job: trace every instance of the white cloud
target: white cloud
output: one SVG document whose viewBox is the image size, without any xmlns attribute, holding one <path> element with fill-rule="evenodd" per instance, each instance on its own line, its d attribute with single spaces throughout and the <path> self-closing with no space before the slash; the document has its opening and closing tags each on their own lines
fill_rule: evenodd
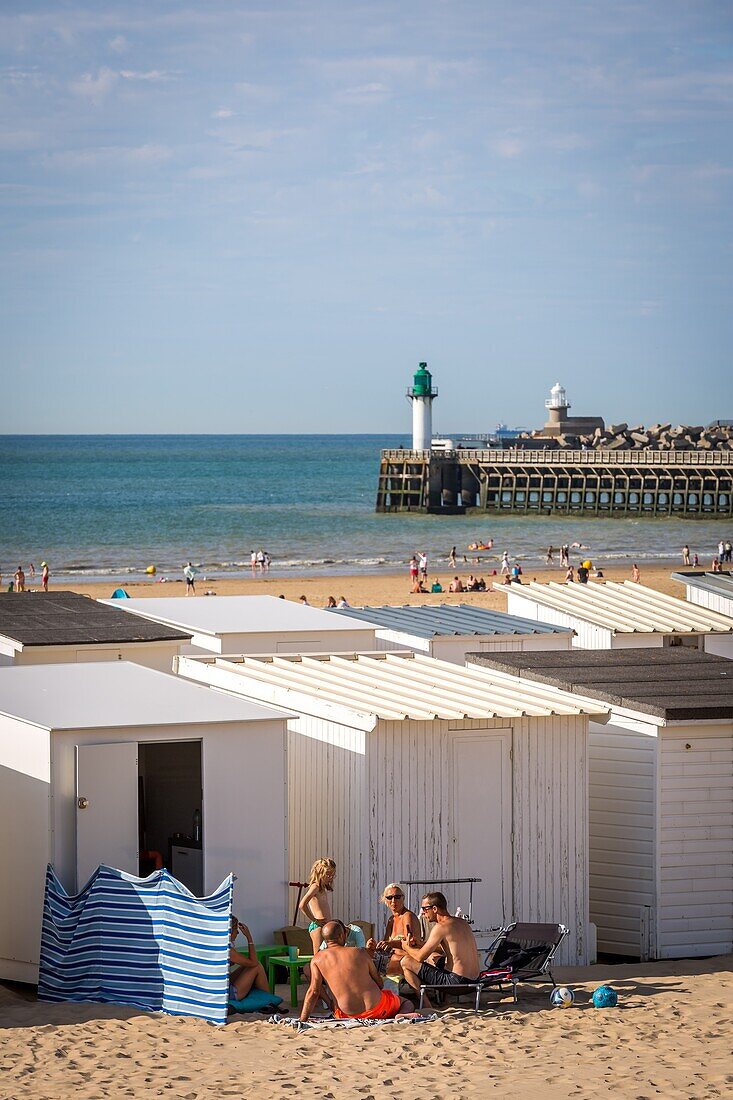
<svg viewBox="0 0 733 1100">
<path fill-rule="evenodd" d="M 220 108 L 210 114 L 212 118 L 223 119 L 234 117 L 235 112 L 228 108 Z"/>
<path fill-rule="evenodd" d="M 76 94 L 89 99 L 93 102 L 97 102 L 104 98 L 115 86 L 118 82 L 119 77 L 117 72 L 109 68 L 105 67 L 98 70 L 96 75 L 90 72 L 84 73 L 76 80 L 71 82 L 71 90 Z"/>
<path fill-rule="evenodd" d="M 109 48 L 114 52 L 118 54 L 124 53 L 128 47 L 127 39 L 122 35 L 117 35 L 111 39 L 108 43 Z"/>
<path fill-rule="evenodd" d="M 385 84 L 377 82 L 370 83 L 344 89 L 339 93 L 338 97 L 342 102 L 352 105 L 370 105 L 385 102 L 391 95 L 391 89 Z"/>
<path fill-rule="evenodd" d="M 513 159 L 521 155 L 525 148 L 524 143 L 517 138 L 505 137 L 494 142 L 494 148 L 498 155 L 505 159 Z"/>
<path fill-rule="evenodd" d="M 129 70 L 120 70 L 119 75 L 123 79 L 132 81 L 155 82 L 169 79 L 171 74 L 160 70 L 139 71 Z"/>
</svg>

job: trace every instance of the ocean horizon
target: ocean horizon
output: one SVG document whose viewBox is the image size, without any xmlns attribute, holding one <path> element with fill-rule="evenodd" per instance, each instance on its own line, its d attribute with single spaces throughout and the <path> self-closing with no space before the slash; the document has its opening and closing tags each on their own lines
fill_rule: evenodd
<svg viewBox="0 0 733 1100">
<path fill-rule="evenodd" d="M 494 516 L 445 517 L 405 514 L 376 514 L 375 508 L 380 449 L 409 443 L 409 434 L 375 435 L 310 434 L 288 435 L 201 434 L 0 435 L 0 468 L 4 490 L 0 499 L 0 570 L 6 579 L 18 564 L 49 562 L 52 579 L 129 581 L 144 577 L 147 566 L 155 565 L 157 576 L 180 580 L 182 565 L 190 559 L 208 578 L 250 575 L 250 551 L 262 548 L 272 556 L 271 576 L 393 572 L 405 567 L 413 552 L 425 549 L 435 568 L 447 569 L 447 555 L 454 544 L 462 556 L 471 542 L 493 539 L 493 552 L 481 554 L 481 570 L 490 573 L 506 548 L 512 558 L 532 567 L 543 563 L 548 545 L 579 543 L 598 565 L 638 561 L 681 561 L 680 549 L 687 542 L 708 566 L 720 540 L 733 534 L 721 520 Z"/>
</svg>

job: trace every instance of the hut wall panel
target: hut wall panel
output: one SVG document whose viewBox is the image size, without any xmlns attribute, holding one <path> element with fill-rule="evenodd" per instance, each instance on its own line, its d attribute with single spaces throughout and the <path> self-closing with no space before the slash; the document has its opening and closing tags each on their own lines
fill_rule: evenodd
<svg viewBox="0 0 733 1100">
<path fill-rule="evenodd" d="M 687 586 L 686 591 L 686 597 L 689 602 L 699 605 L 733 618 L 733 598 L 724 596 L 725 595 L 704 590 L 691 586 Z"/>
<path fill-rule="evenodd" d="M 727 723 L 719 725 L 678 727 L 663 730 L 660 737 L 659 884 L 660 897 L 658 927 L 660 957 L 702 956 L 730 952 L 733 948 L 733 726 Z"/>
<path fill-rule="evenodd" d="M 596 924 L 598 951 L 635 956 L 641 952 L 640 936 L 642 907 L 655 905 L 655 764 L 656 738 L 609 725 L 595 728 L 591 725 L 589 744 L 589 812 L 590 920 Z"/>
<path fill-rule="evenodd" d="M 613 636 L 611 631 L 576 618 L 570 614 L 543 605 L 531 599 L 532 597 L 510 591 L 507 595 L 509 613 L 543 622 L 574 629 L 576 634 L 572 641 L 573 648 L 592 649 L 605 649 L 612 648 Z"/>
<path fill-rule="evenodd" d="M 708 634 L 704 636 L 704 651 L 710 653 L 728 658 L 733 660 L 733 636 L 725 635 Z"/>
<path fill-rule="evenodd" d="M 364 732 L 311 716 L 304 716 L 288 723 L 288 779 L 289 877 L 291 881 L 306 881 L 312 862 L 322 856 L 332 856 L 338 865 L 332 902 L 334 914 L 345 920 L 368 919 L 362 911 L 362 887 L 368 872 L 368 857 L 366 845 L 365 797 L 366 765 Z"/>
</svg>

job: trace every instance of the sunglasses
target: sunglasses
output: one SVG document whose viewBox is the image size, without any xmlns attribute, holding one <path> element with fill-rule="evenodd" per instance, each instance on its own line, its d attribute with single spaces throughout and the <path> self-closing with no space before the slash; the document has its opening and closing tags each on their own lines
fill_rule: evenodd
<svg viewBox="0 0 733 1100">
<path fill-rule="evenodd" d="M 389 901 L 400 900 L 405 896 L 402 894 L 393 894 L 391 895 L 385 895 L 385 900 Z"/>
<path fill-rule="evenodd" d="M 428 910 L 436 908 L 436 906 L 434 905 L 421 905 L 421 911 L 428 911 Z"/>
</svg>

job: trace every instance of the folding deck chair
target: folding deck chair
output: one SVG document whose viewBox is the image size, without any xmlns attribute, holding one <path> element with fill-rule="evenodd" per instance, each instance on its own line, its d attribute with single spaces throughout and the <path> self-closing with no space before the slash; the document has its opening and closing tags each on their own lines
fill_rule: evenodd
<svg viewBox="0 0 733 1100">
<path fill-rule="evenodd" d="M 493 989 L 501 993 L 504 985 L 511 985 L 514 1003 L 518 1002 L 517 987 L 520 982 L 535 982 L 548 981 L 556 985 L 551 968 L 557 949 L 569 932 L 568 928 L 561 924 L 517 922 L 500 930 L 485 955 L 485 968 L 479 975 L 476 981 L 455 986 L 420 984 L 419 1010 L 423 1007 L 424 996 L 427 991 L 437 990 L 442 994 L 459 995 L 470 990 L 475 994 L 475 1014 L 479 1009 L 481 993 Z"/>
</svg>

